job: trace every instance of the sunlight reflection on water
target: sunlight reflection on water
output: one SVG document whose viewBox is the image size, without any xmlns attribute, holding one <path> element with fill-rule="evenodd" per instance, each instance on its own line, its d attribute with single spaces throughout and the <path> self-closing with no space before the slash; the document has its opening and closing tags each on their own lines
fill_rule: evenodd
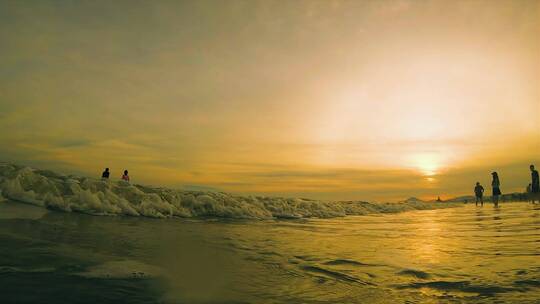
<svg viewBox="0 0 540 304">
<path fill-rule="evenodd" d="M 124 280 L 128 283 L 155 282 L 143 288 L 137 284 L 132 298 L 126 299 L 136 303 L 142 293 L 157 300 L 174 303 L 221 303 L 225 302 L 276 303 L 342 302 L 362 303 L 367 299 L 374 303 L 402 302 L 406 301 L 442 303 L 448 302 L 491 303 L 495 301 L 533 303 L 539 298 L 540 264 L 538 257 L 540 253 L 540 208 L 524 203 L 508 203 L 497 209 L 488 204 L 483 207 L 468 205 L 458 208 L 328 219 L 255 221 L 231 220 L 184 220 L 178 219 L 156 220 L 142 218 L 98 217 L 67 213 L 47 212 L 40 218 L 20 218 L 20 210 L 9 220 L 10 208 L 1 219 L 4 246 L 17 255 L 17 260 L 10 260 L 9 255 L 0 257 L 3 266 L 2 289 L 7 299 L 16 291 L 9 290 L 11 284 L 26 285 L 30 279 L 21 274 L 42 269 L 44 273 L 94 279 L 79 284 L 107 284 Z M 94 295 L 105 302 L 115 299 L 115 286 L 110 287 L 111 294 Z M 55 258 L 35 259 L 36 250 Z M 18 246 L 22 239 L 33 245 Z M 18 280 L 5 273 L 18 273 Z"/>
</svg>

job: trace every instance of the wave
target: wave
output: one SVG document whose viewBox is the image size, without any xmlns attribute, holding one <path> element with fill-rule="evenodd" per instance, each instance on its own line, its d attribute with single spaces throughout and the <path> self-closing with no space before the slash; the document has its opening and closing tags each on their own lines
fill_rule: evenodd
<svg viewBox="0 0 540 304">
<path fill-rule="evenodd" d="M 456 291 L 461 292 L 473 293 L 477 294 L 481 296 L 492 296 L 498 293 L 503 293 L 511 291 L 514 291 L 514 289 L 495 285 L 490 286 L 480 285 L 474 285 L 467 281 L 435 281 L 431 282 L 417 282 L 404 285 L 397 287 L 403 289 L 409 288 L 414 289 L 423 289 L 427 288 L 441 291 L 446 292 Z"/>
<path fill-rule="evenodd" d="M 300 267 L 304 270 L 308 272 L 316 273 L 322 275 L 341 281 L 352 283 L 358 283 L 364 285 L 376 285 L 374 284 L 369 282 L 363 281 L 351 275 L 345 274 L 341 272 L 337 271 L 329 270 L 321 267 L 309 265 L 308 265 Z"/>
<path fill-rule="evenodd" d="M 372 266 L 369 264 L 367 264 L 352 260 L 342 259 L 336 259 L 323 263 L 326 265 L 344 265 L 363 266 Z"/>
<path fill-rule="evenodd" d="M 8 199 L 66 212 L 78 212 L 96 215 L 117 215 L 140 216 L 157 218 L 178 217 L 212 217 L 258 219 L 285 218 L 325 218 L 378 213 L 393 213 L 405 211 L 443 208 L 455 206 L 455 204 L 414 202 L 400 203 L 373 203 L 361 201 L 324 201 L 301 198 L 292 198 L 257 196 L 240 196 L 221 192 L 201 191 L 188 191 L 158 187 L 135 185 L 122 181 L 114 181 L 60 174 L 52 171 L 36 169 L 9 164 L 0 164 L 0 196 Z"/>
<path fill-rule="evenodd" d="M 405 269 L 397 273 L 397 275 L 408 276 L 409 276 L 421 279 L 427 279 L 431 278 L 431 275 L 425 272 L 419 270 L 409 269 Z"/>
</svg>

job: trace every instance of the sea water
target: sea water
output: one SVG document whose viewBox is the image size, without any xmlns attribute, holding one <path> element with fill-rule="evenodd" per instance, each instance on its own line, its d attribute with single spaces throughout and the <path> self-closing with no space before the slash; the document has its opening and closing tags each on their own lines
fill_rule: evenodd
<svg viewBox="0 0 540 304">
<path fill-rule="evenodd" d="M 2 303 L 301 303 L 540 303 L 540 206 L 527 203 L 502 203 L 498 209 L 488 203 L 481 207 L 470 204 L 453 208 L 319 219 L 223 219 L 155 218 L 120 216 L 98 216 L 69 212 L 60 212 L 7 200 L 0 203 L 0 297 Z"/>
<path fill-rule="evenodd" d="M 260 196 L 240 196 L 222 192 L 208 191 L 189 191 L 160 187 L 153 187 L 106 179 L 99 179 L 69 175 L 69 176 L 46 170 L 40 170 L 0 162 L 0 200 L 4 197 L 13 200 L 64 212 L 77 212 L 95 215 L 117 215 L 139 217 L 166 218 L 176 217 L 189 218 L 213 217 L 237 219 L 310 218 L 328 218 L 342 216 L 400 212 L 408 210 L 416 210 L 452 207 L 452 204 L 426 203 L 414 200 L 403 203 L 373 203 L 361 201 L 327 201 L 303 198 L 291 198 Z"/>
</svg>

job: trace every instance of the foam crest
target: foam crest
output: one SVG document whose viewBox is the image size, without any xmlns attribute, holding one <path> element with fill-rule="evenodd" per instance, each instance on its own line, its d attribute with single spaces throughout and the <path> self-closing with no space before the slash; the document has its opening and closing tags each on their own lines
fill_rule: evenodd
<svg viewBox="0 0 540 304">
<path fill-rule="evenodd" d="M 45 170 L 40 170 L 8 164 L 0 164 L 0 197 L 35 205 L 66 212 L 79 212 L 97 215 L 116 215 L 141 216 L 157 218 L 180 217 L 211 217 L 260 219 L 279 218 L 306 218 L 313 217 L 324 218 L 377 213 L 392 213 L 411 210 L 442 208 L 452 206 L 451 204 L 443 204 L 416 202 L 398 203 L 372 203 L 360 201 L 323 201 L 300 198 L 291 198 L 256 196 L 239 196 L 220 192 L 190 191 L 134 185 L 121 181 L 101 180 L 75 176 L 68 176 Z"/>
</svg>

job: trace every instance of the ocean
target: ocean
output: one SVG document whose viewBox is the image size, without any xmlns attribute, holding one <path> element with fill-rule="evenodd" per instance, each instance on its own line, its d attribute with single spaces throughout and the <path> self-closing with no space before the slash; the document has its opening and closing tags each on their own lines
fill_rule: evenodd
<svg viewBox="0 0 540 304">
<path fill-rule="evenodd" d="M 540 206 L 522 202 L 504 202 L 496 209 L 490 202 L 481 207 L 473 204 L 412 202 L 387 204 L 352 201 L 331 202 L 296 198 L 246 197 L 214 192 L 192 192 L 71 176 L 3 163 L 0 168 L 0 287 L 1 303 L 482 303 L 540 303 Z"/>
<path fill-rule="evenodd" d="M 323 219 L 256 220 L 248 219 L 157 219 L 142 217 L 100 216 L 52 211 L 39 207 L 8 201 L 0 202 L 0 292 L 4 303 L 329 303 L 538 303 L 540 296 L 540 207 L 525 203 L 504 203 L 498 209 L 489 204 L 479 207 L 470 204 L 462 207 Z"/>
</svg>

